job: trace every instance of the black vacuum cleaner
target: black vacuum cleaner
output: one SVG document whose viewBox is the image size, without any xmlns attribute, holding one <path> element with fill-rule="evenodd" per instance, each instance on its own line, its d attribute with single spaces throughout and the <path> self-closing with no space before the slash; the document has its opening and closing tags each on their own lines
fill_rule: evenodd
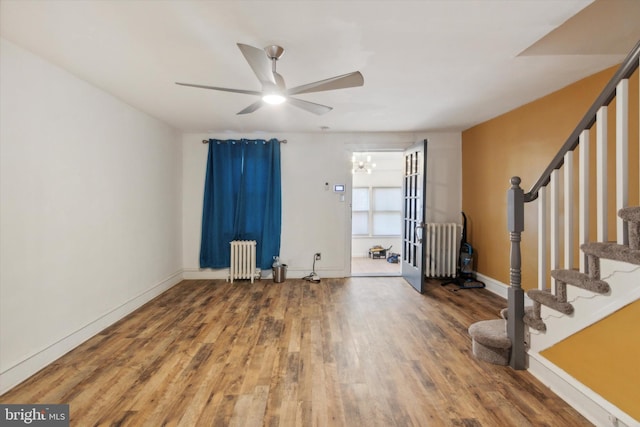
<svg viewBox="0 0 640 427">
<path fill-rule="evenodd" d="M 459 255 L 457 269 L 457 274 L 455 278 L 441 284 L 443 286 L 453 284 L 457 285 L 458 289 L 453 290 L 484 288 L 486 286 L 483 282 L 476 280 L 476 279 L 473 273 L 473 248 L 467 241 L 467 218 L 464 212 L 461 212 L 463 219 L 463 228 L 459 251 Z"/>
</svg>

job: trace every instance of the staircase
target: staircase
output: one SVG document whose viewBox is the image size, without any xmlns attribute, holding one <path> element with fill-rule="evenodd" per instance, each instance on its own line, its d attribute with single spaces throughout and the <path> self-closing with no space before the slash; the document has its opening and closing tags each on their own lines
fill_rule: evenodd
<svg viewBox="0 0 640 427">
<path fill-rule="evenodd" d="M 525 193 L 520 186 L 521 179 L 513 176 L 507 199 L 508 203 L 507 219 L 511 242 L 510 279 L 508 290 L 508 307 L 501 311 L 500 318 L 476 322 L 469 327 L 474 357 L 496 365 L 507 365 L 516 370 L 527 369 L 527 352 L 530 346 L 535 351 L 530 339 L 546 342 L 544 337 L 534 336 L 532 330 L 544 336 L 549 336 L 542 314 L 551 310 L 558 313 L 556 317 L 577 315 L 581 307 L 566 297 L 569 286 L 606 297 L 614 293 L 608 279 L 601 277 L 601 259 L 613 260 L 640 266 L 640 206 L 629 206 L 629 78 L 638 69 L 640 58 L 640 42 L 638 42 L 530 191 Z M 532 305 L 525 306 L 525 293 L 521 286 L 521 234 L 524 230 L 524 218 L 525 204 L 536 202 L 538 217 L 538 287 L 525 292 Z M 615 102 L 615 116 L 611 121 L 615 127 L 615 169 L 608 172 L 608 106 Z M 615 209 L 608 209 L 609 187 L 614 187 Z M 595 158 L 591 158 L 590 139 L 595 132 Z M 597 231 L 595 236 L 590 235 L 590 226 L 594 221 Z M 574 179 L 574 156 L 578 167 L 578 180 Z M 577 217 L 578 237 L 574 236 L 574 217 Z M 609 223 L 615 223 L 615 228 L 609 240 Z M 590 178 L 595 172 L 595 188 L 590 188 Z M 589 171 L 593 162 L 596 166 L 595 171 Z M 595 195 L 595 204 L 590 203 L 591 196 Z M 574 259 L 573 253 L 579 253 L 578 259 Z M 560 261 L 561 247 L 563 256 L 562 265 Z M 640 141 L 636 140 L 632 144 L 640 145 Z M 640 179 L 635 171 L 634 179 Z"/>
<path fill-rule="evenodd" d="M 588 257 L 589 273 L 582 273 L 578 270 L 558 269 L 551 271 L 551 275 L 556 281 L 556 293 L 546 290 L 535 289 L 527 291 L 527 296 L 533 301 L 532 305 L 524 308 L 523 323 L 536 331 L 546 332 L 546 326 L 541 316 L 541 307 L 546 306 L 562 314 L 571 315 L 574 311 L 574 306 L 567 301 L 567 286 L 574 286 L 594 293 L 606 295 L 611 290 L 608 283 L 600 279 L 600 259 L 607 259 L 640 265 L 640 207 L 629 207 L 620 210 L 617 215 L 628 223 L 628 245 L 611 242 L 595 242 L 581 245 L 581 250 Z M 507 333 L 508 310 L 504 309 L 500 312 L 502 319 L 488 320 L 477 322 L 471 325 L 469 332 L 472 338 L 474 356 L 481 360 L 498 365 L 508 365 L 510 359 L 511 341 Z"/>
</svg>

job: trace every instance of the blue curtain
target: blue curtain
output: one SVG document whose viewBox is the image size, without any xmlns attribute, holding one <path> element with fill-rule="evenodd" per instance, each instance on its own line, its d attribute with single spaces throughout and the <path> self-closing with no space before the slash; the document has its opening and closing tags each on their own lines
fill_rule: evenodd
<svg viewBox="0 0 640 427">
<path fill-rule="evenodd" d="M 205 183 L 200 258 L 200 267 L 205 268 L 224 268 L 229 266 L 230 262 L 229 242 L 233 240 L 257 240 L 257 266 L 263 269 L 270 269 L 274 256 L 278 256 L 280 250 L 281 214 L 280 146 L 278 140 L 220 140 L 210 139 Z"/>
</svg>

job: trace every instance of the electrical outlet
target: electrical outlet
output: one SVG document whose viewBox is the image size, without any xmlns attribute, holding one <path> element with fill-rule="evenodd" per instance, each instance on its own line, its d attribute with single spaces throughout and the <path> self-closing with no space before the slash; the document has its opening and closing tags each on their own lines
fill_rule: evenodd
<svg viewBox="0 0 640 427">
<path fill-rule="evenodd" d="M 315 260 L 317 261 L 321 260 L 321 253 L 317 252 L 319 253 L 315 253 Z"/>
</svg>

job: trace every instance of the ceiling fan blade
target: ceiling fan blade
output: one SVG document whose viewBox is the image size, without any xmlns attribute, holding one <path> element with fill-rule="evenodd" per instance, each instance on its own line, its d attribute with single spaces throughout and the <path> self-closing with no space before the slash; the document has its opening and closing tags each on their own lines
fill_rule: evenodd
<svg viewBox="0 0 640 427">
<path fill-rule="evenodd" d="M 324 114 L 332 110 L 333 108 L 327 106 L 298 99 L 289 97 L 287 97 L 287 103 L 307 111 L 315 114 L 320 115 Z"/>
<path fill-rule="evenodd" d="M 300 94 L 347 88 L 361 86 L 365 83 L 362 74 L 358 71 L 350 73 L 346 74 L 315 82 L 293 88 L 287 91 L 288 95 Z"/>
<path fill-rule="evenodd" d="M 234 89 L 202 85 L 194 84 L 182 83 L 176 82 L 176 84 L 184 86 L 188 86 L 193 87 L 207 89 L 222 91 L 237 93 L 247 94 L 254 95 L 261 95 L 261 92 L 249 90 Z"/>
<path fill-rule="evenodd" d="M 260 100 L 250 105 L 244 109 L 237 113 L 237 115 L 239 115 L 251 113 L 262 107 L 264 104 L 262 100 Z"/>
<path fill-rule="evenodd" d="M 276 81 L 277 82 L 276 85 L 281 91 L 285 91 L 286 89 L 286 87 L 284 79 L 279 73 L 275 72 L 273 74 Z"/>
<path fill-rule="evenodd" d="M 276 85 L 276 80 L 273 74 L 271 62 L 263 49 L 259 49 L 245 44 L 237 43 L 237 45 L 257 77 L 260 82 L 264 85 Z"/>
</svg>

